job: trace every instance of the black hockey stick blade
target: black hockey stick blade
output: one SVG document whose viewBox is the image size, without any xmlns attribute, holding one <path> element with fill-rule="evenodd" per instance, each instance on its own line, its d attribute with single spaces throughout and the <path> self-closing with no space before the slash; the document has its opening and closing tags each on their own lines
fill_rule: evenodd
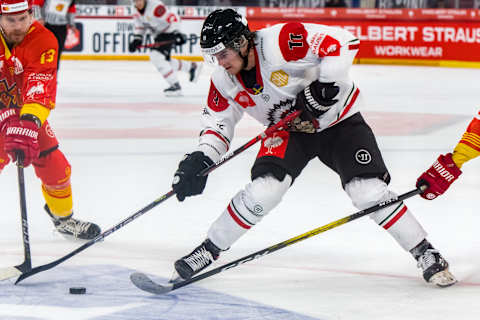
<svg viewBox="0 0 480 320">
<path fill-rule="evenodd" d="M 352 221 L 367 215 L 380 209 L 393 205 L 413 196 L 420 194 L 428 187 L 422 185 L 421 187 L 408 192 L 401 195 L 355 213 L 297 236 L 258 251 L 216 268 L 193 277 L 189 279 L 169 284 L 165 286 L 155 282 L 146 275 L 139 273 L 134 273 L 130 278 L 133 284 L 140 289 L 155 294 L 164 294 L 193 283 L 212 276 L 216 274 L 264 256 L 281 249 L 314 236 Z"/>
<path fill-rule="evenodd" d="M 138 288 L 144 291 L 154 294 L 158 295 L 165 294 L 173 290 L 174 284 L 161 285 L 161 284 L 155 282 L 149 278 L 145 273 L 136 272 L 132 274 L 131 273 L 130 278 L 131 282 Z"/>
<path fill-rule="evenodd" d="M 27 278 L 40 272 L 48 270 L 56 266 L 61 263 L 86 249 L 96 243 L 103 240 L 103 239 L 147 212 L 158 205 L 166 200 L 176 193 L 172 190 L 158 198 L 149 204 L 132 215 L 123 220 L 119 223 L 107 230 L 102 233 L 95 238 L 87 242 L 81 246 L 64 256 L 50 263 L 36 267 L 28 271 L 21 274 L 14 284 L 17 284 Z"/>
</svg>

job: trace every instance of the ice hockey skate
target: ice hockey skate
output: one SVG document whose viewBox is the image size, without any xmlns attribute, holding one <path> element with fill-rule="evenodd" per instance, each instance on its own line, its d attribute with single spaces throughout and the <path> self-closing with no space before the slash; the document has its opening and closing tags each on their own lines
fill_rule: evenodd
<svg viewBox="0 0 480 320">
<path fill-rule="evenodd" d="M 164 89 L 163 93 L 164 91 L 165 96 L 171 97 L 180 96 L 182 95 L 181 87 L 179 83 L 177 82 L 176 82 L 169 87 L 165 89 Z"/>
<path fill-rule="evenodd" d="M 422 269 L 424 279 L 429 283 L 431 283 L 440 287 L 447 287 L 452 285 L 457 282 L 456 278 L 452 275 L 448 269 L 449 264 L 441 255 L 436 249 L 431 248 L 424 251 L 425 252 L 417 258 L 417 266 Z"/>
<path fill-rule="evenodd" d="M 100 227 L 94 223 L 90 222 L 86 222 L 73 218 L 72 219 L 72 215 L 65 217 L 56 217 L 51 213 L 49 208 L 47 204 L 45 204 L 44 208 L 47 213 L 51 218 L 54 225 L 56 229 L 60 234 L 72 237 L 76 239 L 90 240 L 98 236 L 101 232 Z"/>
<path fill-rule="evenodd" d="M 191 67 L 189 71 L 190 79 L 189 77 L 190 82 L 196 83 L 198 80 L 200 74 L 204 64 L 196 62 L 192 62 L 192 63 Z"/>
<path fill-rule="evenodd" d="M 196 248 L 189 254 L 176 261 L 174 265 L 176 271 L 181 279 L 189 279 L 196 274 L 204 269 L 208 266 L 214 261 L 218 259 L 221 250 L 214 245 L 209 239 L 206 239 L 201 245 Z M 173 277 L 171 282 L 175 282 L 180 279 Z"/>
</svg>

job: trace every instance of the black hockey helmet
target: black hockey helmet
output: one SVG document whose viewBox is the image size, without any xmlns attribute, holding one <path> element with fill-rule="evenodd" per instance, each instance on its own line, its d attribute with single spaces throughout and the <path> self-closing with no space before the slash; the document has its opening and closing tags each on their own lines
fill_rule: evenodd
<svg viewBox="0 0 480 320">
<path fill-rule="evenodd" d="M 252 38 L 252 34 L 245 19 L 233 9 L 217 9 L 209 14 L 205 20 L 201 29 L 200 42 L 201 49 L 204 54 L 213 55 L 226 48 L 232 48 L 239 52 L 241 44 L 246 40 L 248 41 Z"/>
</svg>

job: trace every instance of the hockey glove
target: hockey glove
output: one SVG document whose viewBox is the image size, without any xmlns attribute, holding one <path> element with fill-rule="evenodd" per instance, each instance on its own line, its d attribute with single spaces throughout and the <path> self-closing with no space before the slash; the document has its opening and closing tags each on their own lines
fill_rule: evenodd
<svg viewBox="0 0 480 320">
<path fill-rule="evenodd" d="M 4 143 L 4 147 L 5 151 L 13 161 L 17 161 L 17 154 L 23 154 L 23 165 L 25 168 L 38 158 L 39 154 L 38 136 L 39 126 L 33 121 L 25 119 L 17 119 L 19 118 L 10 120 L 5 130 Z"/>
<path fill-rule="evenodd" d="M 338 100 L 334 98 L 339 94 L 339 87 L 333 82 L 325 83 L 315 80 L 303 90 L 297 94 L 296 101 L 294 108 L 298 110 L 302 110 L 301 119 L 310 121 L 317 118 L 329 110 Z"/>
<path fill-rule="evenodd" d="M 140 35 L 140 37 L 136 36 L 135 36 L 134 40 L 129 43 L 128 49 L 130 53 L 132 53 L 136 51 L 142 44 L 142 39 Z"/>
<path fill-rule="evenodd" d="M 175 45 L 179 45 L 178 46 L 185 44 L 187 41 L 187 36 L 184 34 L 179 32 L 175 32 L 174 34 L 175 38 Z"/>
<path fill-rule="evenodd" d="M 417 179 L 417 188 L 427 184 L 427 189 L 420 195 L 425 199 L 432 200 L 445 192 L 455 180 L 459 177 L 462 172 L 456 165 L 452 159 L 452 154 L 450 153 L 444 155 L 440 155 L 435 163 Z"/>
<path fill-rule="evenodd" d="M 214 162 L 201 151 L 197 151 L 190 154 L 186 154 L 183 160 L 179 163 L 179 167 L 175 173 L 172 185 L 173 190 L 176 192 L 177 199 L 183 202 L 186 197 L 201 194 L 205 187 L 207 180 L 207 176 L 198 176 L 199 173 L 206 168 L 214 164 Z"/>
<path fill-rule="evenodd" d="M 0 133 L 1 131 L 3 135 L 5 131 L 4 129 L 8 126 L 9 121 L 16 119 L 18 120 L 18 110 L 14 108 L 4 108 L 0 110 Z"/>
</svg>

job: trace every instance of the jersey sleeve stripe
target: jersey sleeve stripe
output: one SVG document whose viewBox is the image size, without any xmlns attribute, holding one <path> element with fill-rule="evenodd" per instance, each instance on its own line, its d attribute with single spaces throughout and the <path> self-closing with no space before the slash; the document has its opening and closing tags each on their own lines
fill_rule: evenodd
<svg viewBox="0 0 480 320">
<path fill-rule="evenodd" d="M 360 90 L 354 86 L 353 88 L 354 90 L 350 100 L 340 115 L 337 120 L 330 124 L 329 127 L 333 126 L 335 124 L 341 120 L 350 110 L 358 97 Z M 348 97 L 347 100 L 348 102 Z"/>
<path fill-rule="evenodd" d="M 220 140 L 225 144 L 227 152 L 229 150 L 229 146 L 230 144 L 228 140 L 223 136 L 217 132 L 212 130 L 207 130 L 201 133 L 203 134 L 200 135 L 204 136 L 208 134 L 214 135 L 216 137 Z"/>
</svg>

